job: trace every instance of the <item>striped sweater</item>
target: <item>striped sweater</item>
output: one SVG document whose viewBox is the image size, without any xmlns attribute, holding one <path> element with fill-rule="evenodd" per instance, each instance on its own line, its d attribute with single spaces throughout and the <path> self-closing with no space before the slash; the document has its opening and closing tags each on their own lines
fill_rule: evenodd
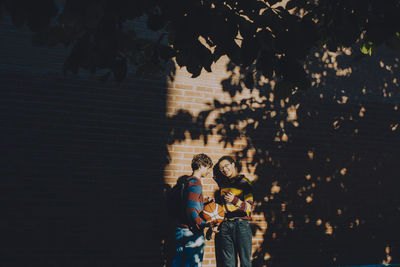
<svg viewBox="0 0 400 267">
<path fill-rule="evenodd" d="M 201 180 L 198 178 L 193 176 L 188 178 L 189 180 L 187 188 L 187 192 L 186 215 L 187 221 L 179 225 L 182 227 L 193 227 L 197 230 L 203 230 L 207 222 L 199 215 L 203 210 L 204 206 L 203 201 L 202 187 Z"/>
<path fill-rule="evenodd" d="M 251 219 L 251 215 L 253 208 L 253 201 L 252 186 L 250 181 L 242 175 L 235 177 L 231 184 L 225 186 L 220 189 L 221 193 L 221 198 L 223 199 L 224 194 L 230 191 L 235 195 L 234 200 L 230 203 L 224 203 L 225 208 L 226 212 L 226 218 L 230 219 L 235 218 L 240 218 L 249 220 Z"/>
</svg>

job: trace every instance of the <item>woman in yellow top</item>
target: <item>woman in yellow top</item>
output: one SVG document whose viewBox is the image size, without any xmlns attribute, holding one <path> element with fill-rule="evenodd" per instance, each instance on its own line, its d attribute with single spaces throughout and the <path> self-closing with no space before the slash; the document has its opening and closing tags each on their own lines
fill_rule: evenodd
<svg viewBox="0 0 400 267">
<path fill-rule="evenodd" d="M 220 188 L 220 200 L 224 206 L 226 211 L 225 219 L 221 224 L 219 228 L 218 241 L 219 246 L 218 257 L 218 262 L 225 267 L 235 267 L 238 255 L 240 259 L 241 267 L 251 267 L 252 233 L 249 222 L 253 208 L 253 198 L 251 182 L 242 175 L 238 174 L 238 170 L 235 162 L 233 158 L 229 156 L 222 156 L 216 165 L 216 167 L 222 175 L 217 181 Z"/>
</svg>

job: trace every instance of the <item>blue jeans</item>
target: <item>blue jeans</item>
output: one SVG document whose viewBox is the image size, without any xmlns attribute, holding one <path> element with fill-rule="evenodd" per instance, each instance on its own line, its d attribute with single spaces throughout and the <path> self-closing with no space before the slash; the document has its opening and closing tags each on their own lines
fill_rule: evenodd
<svg viewBox="0 0 400 267">
<path fill-rule="evenodd" d="M 225 221 L 221 223 L 218 243 L 219 245 L 219 254 L 221 266 L 226 267 L 233 267 L 237 266 L 237 255 L 239 256 L 240 262 L 240 267 L 251 267 L 252 238 L 252 233 L 250 225 L 247 220 L 240 219 L 236 219 L 231 221 Z"/>
<path fill-rule="evenodd" d="M 202 233 L 194 233 L 187 228 L 176 227 L 175 237 L 176 241 L 176 254 L 172 263 L 172 267 L 201 267 L 203 259 L 205 243 L 204 234 Z"/>
</svg>

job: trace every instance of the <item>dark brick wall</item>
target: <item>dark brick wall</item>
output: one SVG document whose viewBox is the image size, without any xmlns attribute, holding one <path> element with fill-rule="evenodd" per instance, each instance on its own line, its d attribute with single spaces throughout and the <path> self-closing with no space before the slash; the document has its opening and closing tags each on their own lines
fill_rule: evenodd
<svg viewBox="0 0 400 267">
<path fill-rule="evenodd" d="M 0 115 L 2 163 L 1 196 L 4 207 L 1 223 L 1 266 L 161 266 L 162 217 L 165 211 L 161 197 L 164 165 L 166 161 L 165 146 L 167 136 L 165 127 L 166 93 L 164 78 L 135 78 L 132 74 L 119 86 L 111 81 L 103 84 L 82 72 L 78 77 L 64 76 L 62 72 L 62 64 L 67 52 L 64 47 L 46 48 L 31 47 L 29 32 L 22 30 L 17 30 L 4 20 L 0 26 Z"/>
</svg>

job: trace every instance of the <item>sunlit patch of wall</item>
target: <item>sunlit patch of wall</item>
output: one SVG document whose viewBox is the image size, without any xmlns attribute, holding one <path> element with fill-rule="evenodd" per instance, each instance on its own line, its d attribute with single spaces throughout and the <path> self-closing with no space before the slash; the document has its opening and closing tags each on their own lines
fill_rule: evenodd
<svg viewBox="0 0 400 267">
<path fill-rule="evenodd" d="M 178 178 L 183 175 L 187 175 L 191 173 L 191 162 L 193 155 L 200 153 L 205 153 L 210 156 L 215 164 L 222 155 L 240 155 L 248 143 L 245 135 L 231 144 L 226 145 L 221 139 L 226 133 L 219 133 L 217 128 L 207 135 L 207 140 L 202 133 L 196 133 L 196 129 L 192 129 L 191 123 L 195 120 L 202 111 L 209 109 L 208 103 L 214 103 L 215 98 L 222 103 L 230 103 L 232 99 L 227 92 L 223 92 L 221 82 L 227 76 L 226 67 L 227 59 L 222 59 L 213 65 L 212 73 L 203 72 L 198 78 L 192 79 L 185 69 L 178 69 L 175 78 L 168 83 L 167 104 L 167 115 L 172 129 L 171 142 L 168 146 L 168 151 L 170 160 L 164 171 L 165 182 L 171 186 L 173 186 Z M 240 162 L 242 167 L 241 171 L 252 181 L 256 180 L 255 167 L 248 164 L 251 160 L 254 150 L 250 149 L 246 153 L 248 160 Z M 214 240 L 207 241 L 205 256 L 203 266 L 216 266 Z M 204 195 L 211 197 L 218 187 L 212 177 L 209 177 L 203 181 Z M 259 214 L 254 216 L 254 222 L 260 229 L 265 231 L 267 225 L 262 216 Z M 253 239 L 254 250 L 263 242 L 262 231 L 257 231 Z M 218 114 L 222 110 L 215 110 L 209 115 L 204 123 L 208 126 L 213 123 Z M 246 89 L 241 95 L 236 97 L 235 100 L 248 97 L 255 94 Z M 222 111 L 229 111 L 230 107 L 226 107 Z M 242 127 L 246 127 L 245 123 Z"/>
</svg>

